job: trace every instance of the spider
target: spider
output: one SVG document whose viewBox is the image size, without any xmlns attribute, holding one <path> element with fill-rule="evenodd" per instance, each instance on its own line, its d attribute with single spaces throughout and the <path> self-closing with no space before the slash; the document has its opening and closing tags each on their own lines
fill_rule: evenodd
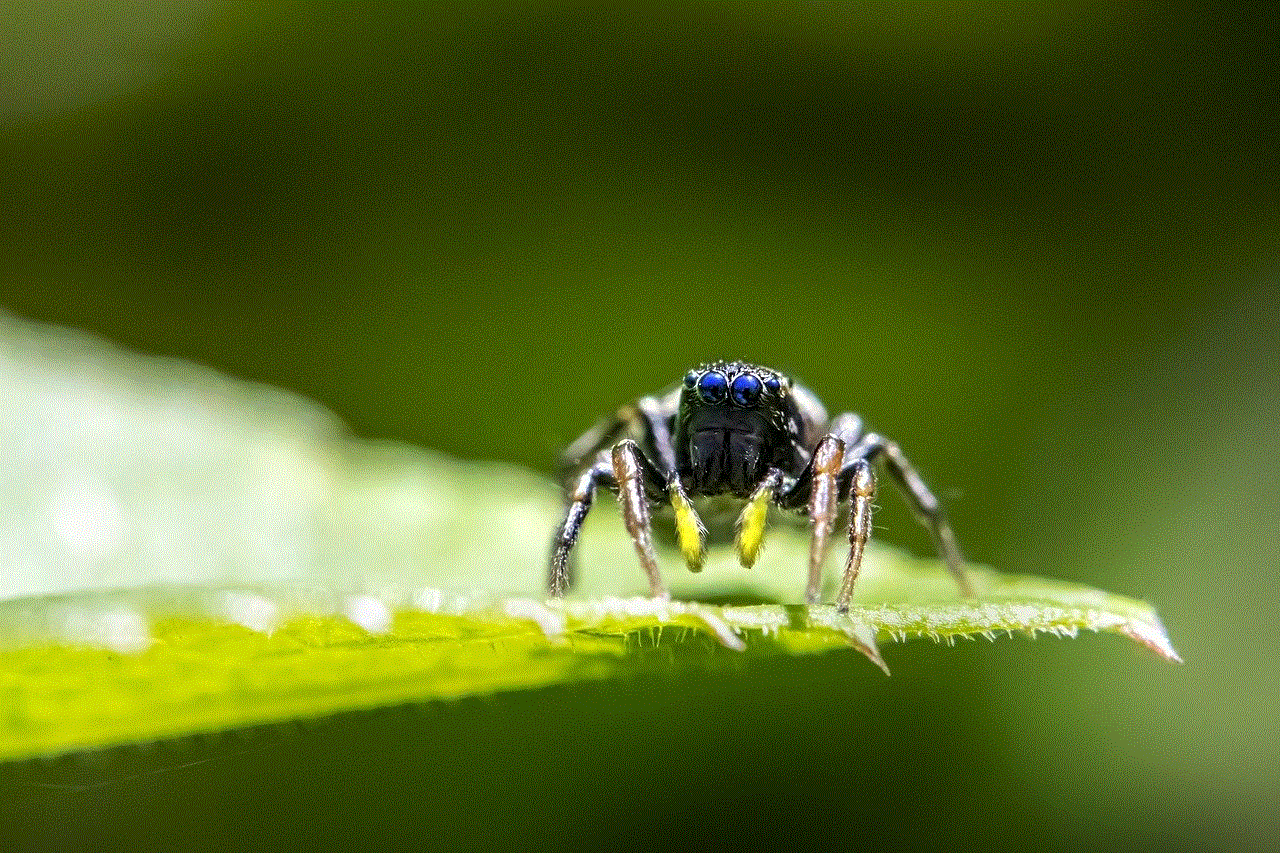
<svg viewBox="0 0 1280 853">
<path fill-rule="evenodd" d="M 572 583 L 570 555 L 598 488 L 602 486 L 617 494 L 624 522 L 647 576 L 653 598 L 669 598 L 655 556 L 651 530 L 650 507 L 670 507 L 674 515 L 676 538 L 689 570 L 701 571 L 707 531 L 692 500 L 712 513 L 727 496 L 735 507 L 745 500 L 737 520 L 736 547 L 741 564 L 750 569 L 761 551 L 769 502 L 806 517 L 811 528 L 806 601 L 819 604 L 823 561 L 842 501 L 849 501 L 849 549 L 836 607 L 847 613 L 871 525 L 876 478 L 871 464 L 881 460 L 922 524 L 927 528 L 963 595 L 973 597 L 957 542 L 935 498 L 896 443 L 864 430 L 861 418 L 850 412 L 831 419 L 814 393 L 777 371 L 750 363 L 717 361 L 690 369 L 680 385 L 658 396 L 647 396 L 625 406 L 573 442 L 565 452 L 567 513 L 554 538 L 548 581 L 549 595 L 562 598 Z"/>
</svg>

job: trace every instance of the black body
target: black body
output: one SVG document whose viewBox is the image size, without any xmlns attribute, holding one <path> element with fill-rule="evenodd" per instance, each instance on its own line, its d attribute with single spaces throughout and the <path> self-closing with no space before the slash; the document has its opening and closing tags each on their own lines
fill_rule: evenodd
<svg viewBox="0 0 1280 853">
<path fill-rule="evenodd" d="M 674 420 L 672 440 L 676 470 L 687 493 L 692 496 L 727 494 L 746 499 L 772 467 L 793 475 L 799 474 L 809 456 L 804 446 L 805 421 L 799 406 L 779 376 L 776 391 L 770 394 L 766 389 L 755 406 L 747 407 L 736 404 L 727 397 L 721 402 L 707 402 L 700 397 L 698 387 L 682 387 Z M 736 364 L 714 365 L 735 378 L 745 371 L 762 369 Z"/>
</svg>

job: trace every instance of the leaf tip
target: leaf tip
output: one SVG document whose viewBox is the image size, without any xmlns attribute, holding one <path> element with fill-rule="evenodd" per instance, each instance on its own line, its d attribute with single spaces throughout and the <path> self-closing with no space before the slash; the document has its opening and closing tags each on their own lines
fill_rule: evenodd
<svg viewBox="0 0 1280 853">
<path fill-rule="evenodd" d="M 1168 661 L 1180 664 L 1185 663 L 1173 646 L 1163 625 L 1153 611 L 1150 621 L 1133 621 L 1120 629 L 1123 634 L 1152 650 Z"/>
<path fill-rule="evenodd" d="M 880 654 L 873 638 L 869 643 L 856 639 L 851 638 L 851 642 L 854 648 L 863 654 L 884 673 L 885 676 L 891 676 L 891 672 L 886 663 Z"/>
</svg>

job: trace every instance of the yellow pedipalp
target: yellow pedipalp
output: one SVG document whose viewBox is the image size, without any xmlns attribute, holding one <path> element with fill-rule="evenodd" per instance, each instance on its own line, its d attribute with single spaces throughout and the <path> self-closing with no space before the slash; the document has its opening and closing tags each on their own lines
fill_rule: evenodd
<svg viewBox="0 0 1280 853">
<path fill-rule="evenodd" d="M 669 491 L 671 502 L 674 512 L 678 542 L 687 566 L 691 572 L 699 572 L 703 569 L 704 551 L 703 541 L 705 533 L 700 520 L 678 482 L 672 482 Z"/>
<path fill-rule="evenodd" d="M 744 568 L 751 568 L 757 560 L 763 543 L 769 504 L 773 490 L 765 485 L 758 489 L 744 508 L 738 520 L 737 549 L 740 562 Z"/>
</svg>

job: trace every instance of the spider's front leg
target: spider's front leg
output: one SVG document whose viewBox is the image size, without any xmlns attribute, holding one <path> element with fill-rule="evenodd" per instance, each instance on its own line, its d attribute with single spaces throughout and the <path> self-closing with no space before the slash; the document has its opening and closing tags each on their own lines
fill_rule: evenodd
<svg viewBox="0 0 1280 853">
<path fill-rule="evenodd" d="M 663 584 L 653 547 L 648 500 L 662 501 L 670 499 L 667 490 L 667 480 L 632 440 L 624 440 L 613 447 L 611 455 L 613 476 L 617 486 L 617 494 L 625 525 L 648 577 L 652 598 L 669 599 L 669 594 Z"/>
<path fill-rule="evenodd" d="M 818 604 L 821 599 L 822 568 L 840 502 L 839 479 L 845 453 L 845 441 L 837 434 L 828 434 L 819 441 L 804 469 L 778 501 L 784 508 L 797 510 L 805 506 L 812 530 L 810 544 L 806 601 L 810 604 Z"/>
</svg>

